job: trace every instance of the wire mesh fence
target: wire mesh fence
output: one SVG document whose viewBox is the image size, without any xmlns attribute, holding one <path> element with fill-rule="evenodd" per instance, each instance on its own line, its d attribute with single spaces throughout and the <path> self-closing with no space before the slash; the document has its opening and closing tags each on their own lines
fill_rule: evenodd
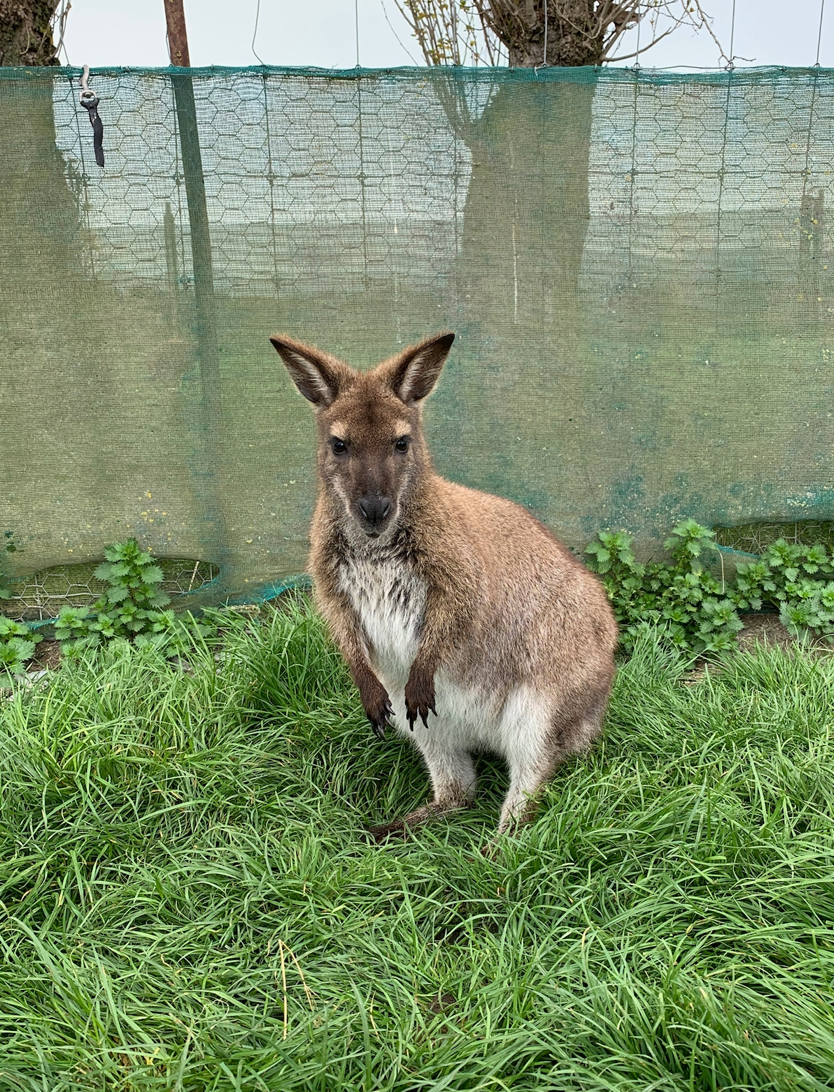
<svg viewBox="0 0 834 1092">
<path fill-rule="evenodd" d="M 20 549 L 3 564 L 13 577 L 97 560 L 105 544 L 134 534 L 161 556 L 200 559 L 212 575 L 189 601 L 261 597 L 303 568 L 313 493 L 313 424 L 270 349 L 267 334 L 282 329 L 365 366 L 435 329 L 459 332 L 452 360 L 426 414 L 437 463 L 451 477 L 519 499 L 577 548 L 602 527 L 625 526 L 648 549 L 682 515 L 721 525 L 833 519 L 831 190 L 834 167 L 834 73 L 822 69 L 752 70 L 693 75 L 624 70 L 420 70 L 327 72 L 259 69 L 104 71 L 92 75 L 105 125 L 106 166 L 98 169 L 74 71 L 0 71 L 0 176 L 5 200 L 0 232 L 0 328 L 6 360 L 0 376 L 0 426 L 8 440 L 0 468 L 0 531 L 12 530 Z"/>
<path fill-rule="evenodd" d="M 2 602 L 3 614 L 17 621 L 42 621 L 54 619 L 63 607 L 83 607 L 92 605 L 108 588 L 107 583 L 96 578 L 94 573 L 96 562 L 71 565 L 58 565 L 30 574 L 10 585 L 11 596 Z M 205 588 L 219 575 L 219 568 L 209 563 L 178 558 L 161 558 L 159 562 L 165 577 L 158 587 L 173 600 L 185 595 L 193 595 Z"/>
</svg>

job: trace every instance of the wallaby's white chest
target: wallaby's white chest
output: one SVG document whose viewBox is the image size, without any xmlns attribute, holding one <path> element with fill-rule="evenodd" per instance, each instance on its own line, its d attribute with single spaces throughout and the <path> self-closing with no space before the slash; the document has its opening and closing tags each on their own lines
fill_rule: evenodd
<svg viewBox="0 0 834 1092">
<path fill-rule="evenodd" d="M 353 558 L 344 564 L 341 574 L 342 588 L 349 598 L 361 622 L 371 660 L 375 667 L 392 681 L 404 683 L 417 652 L 424 615 L 426 596 L 425 585 L 409 566 L 397 559 Z"/>
</svg>

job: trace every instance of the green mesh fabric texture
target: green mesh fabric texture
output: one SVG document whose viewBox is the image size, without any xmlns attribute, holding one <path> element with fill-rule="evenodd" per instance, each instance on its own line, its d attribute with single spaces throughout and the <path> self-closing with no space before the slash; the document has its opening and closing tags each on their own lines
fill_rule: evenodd
<svg viewBox="0 0 834 1092">
<path fill-rule="evenodd" d="M 834 518 L 834 379 L 829 212 L 834 165 L 834 73 L 824 70 L 751 70 L 695 75 L 609 70 L 254 70 L 103 70 L 91 75 L 104 125 L 105 168 L 95 166 L 90 120 L 78 103 L 77 71 L 0 69 L 0 535 L 10 532 L 18 548 L 1 559 L 11 577 L 100 558 L 105 544 L 134 535 L 161 556 L 201 560 L 220 569 L 194 601 L 260 597 L 304 569 L 314 490 L 314 424 L 267 339 L 278 330 L 309 340 L 363 368 L 433 331 L 454 328 L 459 339 L 425 414 L 436 465 L 448 477 L 521 501 L 573 547 L 581 547 L 601 528 L 626 528 L 648 549 L 683 515 L 711 524 Z"/>
</svg>

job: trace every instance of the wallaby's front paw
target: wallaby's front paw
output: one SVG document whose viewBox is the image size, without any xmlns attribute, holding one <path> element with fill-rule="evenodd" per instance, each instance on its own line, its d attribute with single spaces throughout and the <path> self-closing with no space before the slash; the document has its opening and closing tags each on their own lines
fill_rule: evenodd
<svg viewBox="0 0 834 1092">
<path fill-rule="evenodd" d="M 436 717 L 434 681 L 433 676 L 413 666 L 405 690 L 406 717 L 412 732 L 414 728 L 414 724 L 419 717 L 428 729 L 428 713 L 432 712 Z"/>
<path fill-rule="evenodd" d="M 377 683 L 371 692 L 364 692 L 360 695 L 362 700 L 363 708 L 375 734 L 381 740 L 385 738 L 385 729 L 390 725 L 394 712 L 387 692 L 381 684 Z"/>
</svg>

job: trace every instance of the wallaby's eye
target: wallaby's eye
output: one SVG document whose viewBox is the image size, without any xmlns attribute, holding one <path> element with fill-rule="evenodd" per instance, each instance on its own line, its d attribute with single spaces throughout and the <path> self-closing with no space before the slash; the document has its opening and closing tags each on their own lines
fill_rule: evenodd
<svg viewBox="0 0 834 1092">
<path fill-rule="evenodd" d="M 410 443 L 410 437 L 401 437 L 396 440 L 394 445 L 396 451 L 403 453 L 408 451 Z"/>
<path fill-rule="evenodd" d="M 336 438 L 331 438 L 331 446 L 332 450 L 335 455 L 344 455 L 347 451 L 347 445 L 343 440 Z"/>
</svg>

